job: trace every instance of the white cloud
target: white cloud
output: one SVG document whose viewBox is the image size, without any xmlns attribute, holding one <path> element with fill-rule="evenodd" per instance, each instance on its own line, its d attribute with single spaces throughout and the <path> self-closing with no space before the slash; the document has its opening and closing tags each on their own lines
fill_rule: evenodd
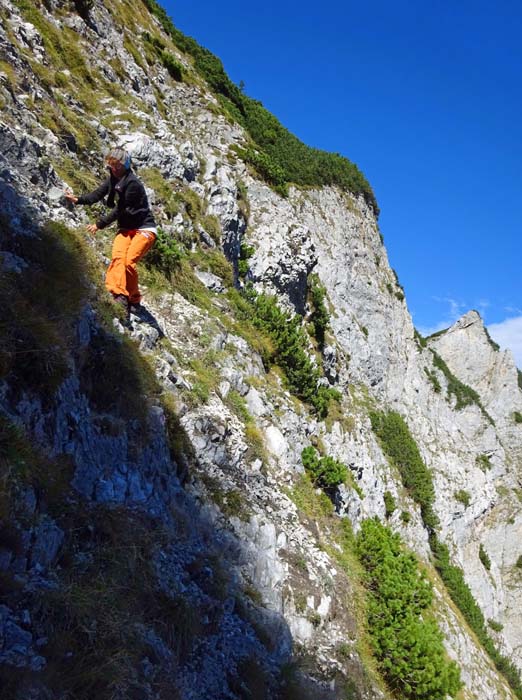
<svg viewBox="0 0 522 700">
<path fill-rule="evenodd" d="M 522 315 L 506 319 L 502 322 L 488 325 L 488 330 L 492 338 L 500 345 L 502 349 L 510 349 L 515 357 L 515 361 L 518 367 L 522 367 Z"/>
<path fill-rule="evenodd" d="M 449 308 L 445 313 L 443 320 L 431 326 L 416 326 L 417 329 L 423 337 L 427 337 L 441 330 L 446 329 L 453 325 L 468 309 L 466 303 L 447 296 L 449 297 L 432 297 L 433 300 L 440 303 L 448 304 Z M 486 305 L 487 301 L 482 303 Z"/>
<path fill-rule="evenodd" d="M 434 300 L 440 303 L 445 303 L 449 304 L 449 309 L 447 313 L 449 321 L 445 326 L 451 325 L 463 315 L 467 309 L 467 303 L 460 301 L 448 296 L 449 297 L 433 297 Z"/>
</svg>

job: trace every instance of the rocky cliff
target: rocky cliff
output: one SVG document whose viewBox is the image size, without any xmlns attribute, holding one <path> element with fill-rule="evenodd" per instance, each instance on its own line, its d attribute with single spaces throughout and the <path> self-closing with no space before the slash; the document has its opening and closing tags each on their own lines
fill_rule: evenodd
<svg viewBox="0 0 522 700">
<path fill-rule="evenodd" d="M 1 252 L 3 305 L 0 315 L 0 479 L 0 678 L 7 698 L 340 698 L 445 697 L 387 683 L 366 618 L 370 593 L 356 542 L 363 523 L 375 516 L 390 527 L 415 556 L 434 592 L 432 608 L 448 656 L 460 667 L 463 699 L 521 697 L 515 667 L 522 668 L 522 521 L 521 508 L 522 392 L 513 358 L 493 345 L 476 311 L 468 313 L 449 330 L 425 340 L 416 334 L 396 275 L 390 268 L 377 223 L 375 202 L 364 187 L 276 182 L 241 114 L 213 83 L 155 3 L 127 0 L 82 2 L 1 0 L 0 73 Z M 115 143 L 127 147 L 152 203 L 162 234 L 141 273 L 147 289 L 143 306 L 126 323 L 110 305 L 100 283 L 110 247 L 111 232 L 87 241 L 88 210 L 66 206 L 63 189 L 88 190 L 103 173 L 103 153 Z M 302 456 L 305 449 L 344 467 L 343 479 L 325 483 Z"/>
</svg>

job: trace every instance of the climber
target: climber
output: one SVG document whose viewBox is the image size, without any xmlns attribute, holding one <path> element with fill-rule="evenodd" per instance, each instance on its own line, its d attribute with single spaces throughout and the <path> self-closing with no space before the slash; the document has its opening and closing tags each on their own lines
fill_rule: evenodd
<svg viewBox="0 0 522 700">
<path fill-rule="evenodd" d="M 100 217 L 97 223 L 87 225 L 87 229 L 91 235 L 117 221 L 118 231 L 113 243 L 111 261 L 106 274 L 105 285 L 116 303 L 122 305 L 127 316 L 130 311 L 130 307 L 138 305 L 142 299 L 138 286 L 137 263 L 153 245 L 156 239 L 157 229 L 148 201 L 144 186 L 131 169 L 130 155 L 123 148 L 113 148 L 104 159 L 111 174 L 98 188 L 89 194 L 75 196 L 70 189 L 65 192 L 66 199 L 75 205 L 91 205 L 101 200 L 108 194 L 107 203 L 111 210 L 107 215 Z M 119 199 L 115 205 L 116 194 Z"/>
</svg>

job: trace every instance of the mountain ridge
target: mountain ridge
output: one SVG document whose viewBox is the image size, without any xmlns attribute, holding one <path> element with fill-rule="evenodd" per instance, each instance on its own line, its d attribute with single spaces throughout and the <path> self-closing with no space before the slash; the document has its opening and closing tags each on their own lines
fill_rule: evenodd
<svg viewBox="0 0 522 700">
<path fill-rule="evenodd" d="M 217 99 L 200 83 L 172 78 L 172 64 L 151 51 L 148 39 L 110 51 L 136 3 L 93 4 L 88 11 L 97 33 L 59 1 L 36 9 L 26 3 L 4 2 L 1 41 L 4 55 L 11 58 L 17 90 L 9 91 L 9 74 L 2 82 L 5 115 L 14 123 L 2 125 L 2 263 L 13 284 L 49 261 L 31 256 L 30 237 L 45 239 L 37 224 L 48 218 L 77 228 L 87 220 L 84 212 L 68 210 L 60 196 L 64 186 L 88 184 L 88 171 L 100 167 L 100 151 L 115 141 L 128 147 L 146 184 L 166 237 L 182 250 L 181 262 L 163 278 L 152 265 L 144 272 L 149 289 L 143 316 L 133 316 L 128 330 L 100 304 L 102 296 L 92 285 L 76 322 L 72 345 L 50 375 L 45 364 L 33 371 L 43 385 L 31 384 L 11 345 L 3 348 L 2 411 L 53 458 L 64 453 L 74 458 L 74 477 L 61 486 L 57 500 L 69 501 L 78 524 L 82 508 L 90 509 L 92 535 L 71 544 L 67 522 L 49 495 L 50 484 L 20 482 L 3 558 L 9 581 L 29 590 L 41 578 L 66 591 L 64 576 L 75 574 L 88 593 L 81 566 L 96 577 L 91 558 L 107 567 L 106 537 L 128 548 L 124 522 L 134 523 L 140 566 L 153 566 L 144 617 L 116 601 L 118 631 L 129 646 L 127 614 L 138 619 L 139 652 L 123 665 L 108 655 L 121 686 L 100 688 L 112 698 L 133 688 L 147 698 L 177 692 L 183 697 L 347 697 L 390 697 L 365 650 L 360 609 L 342 595 L 346 586 L 362 597 L 355 561 L 338 527 L 349 520 L 357 532 L 364 519 L 379 516 L 428 564 L 431 550 L 419 507 L 371 430 L 370 411 L 402 413 L 432 476 L 441 541 L 448 544 L 484 614 L 498 626 L 489 632 L 504 653 L 519 661 L 517 559 L 520 426 L 515 421 L 521 394 L 512 371 L 506 379 L 507 412 L 477 385 L 484 411 L 474 401 L 457 410 L 450 376 L 434 363 L 432 346 L 462 383 L 476 379 L 453 362 L 444 344 L 464 328 L 418 343 L 402 292 L 388 263 L 373 211 L 364 198 L 329 186 L 318 189 L 289 187 L 285 197 L 267 185 L 240 155 L 248 141 L 243 129 L 221 113 Z M 321 384 L 338 392 L 324 419 L 293 396 L 284 374 L 273 369 L 274 340 L 260 321 L 256 331 L 249 326 L 256 306 L 246 306 L 232 289 L 248 281 L 260 296 L 275 293 L 280 308 L 311 318 L 310 273 L 316 274 L 326 298 L 328 325 L 322 345 L 311 331 L 297 337 L 322 375 Z M 10 604 L 2 609 L 2 631 L 15 631 L 0 658 L 15 693 L 54 698 L 94 691 L 68 686 L 70 669 L 42 639 L 56 630 L 39 617 L 37 601 L 10 590 Z M 449 656 L 460 663 L 465 697 L 513 697 L 453 608 L 432 569 L 441 603 L 438 616 Z M 59 31 L 76 31 L 77 71 L 100 74 L 100 96 L 87 79 L 93 105 L 85 135 L 74 128 L 88 103 L 66 93 L 70 82 L 63 63 L 50 78 L 41 32 L 16 12 L 38 12 Z M 143 401 L 115 404 L 103 384 L 117 392 L 126 375 L 103 359 L 107 353 L 131 352 L 129 334 L 148 358 L 162 387 L 156 388 L 134 366 L 125 365 Z M 334 496 L 339 519 L 330 512 L 332 502 L 308 482 L 300 453 L 308 446 L 346 466 L 349 474 Z M 315 663 L 282 680 L 277 670 L 292 659 L 291 647 L 312 653 Z M 147 543 L 147 528 L 139 525 L 138 512 L 164 523 L 170 544 Z M 161 628 L 160 618 L 174 601 L 182 613 L 180 627 Z M 88 245 L 96 278 L 109 239 Z M 496 364 L 499 354 L 479 336 L 484 368 Z M 188 72 L 191 63 L 162 36 L 163 42 Z M 144 446 L 134 436 L 133 425 L 140 425 L 148 436 Z M 155 21 L 143 13 L 145 31 L 160 32 Z M 73 639 L 63 652 L 81 660 Z M 85 656 L 95 684 L 96 657 Z M 108 580 L 117 582 L 122 572 L 108 568 Z M 84 47 L 96 35 L 97 54 Z M 144 593 L 133 583 L 131 601 Z M 169 690 L 162 690 L 160 676 L 168 678 Z M 230 578 L 218 566 L 223 556 Z M 44 329 L 59 338 L 60 327 Z M 50 344 L 35 332 L 34 342 Z M 85 137 L 98 139 L 89 149 Z"/>
</svg>

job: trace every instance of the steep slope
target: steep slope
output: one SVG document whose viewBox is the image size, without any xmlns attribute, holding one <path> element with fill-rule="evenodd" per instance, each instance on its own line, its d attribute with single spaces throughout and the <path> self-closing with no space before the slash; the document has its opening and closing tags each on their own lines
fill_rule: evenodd
<svg viewBox="0 0 522 700">
<path fill-rule="evenodd" d="M 39 3 L 2 1 L 1 250 L 6 289 L 18 302 L 2 321 L 14 330 L 1 347 L 2 477 L 9 498 L 3 500 L 0 676 L 13 697 L 228 697 L 388 697 L 391 693 L 380 678 L 363 617 L 368 595 L 349 521 L 357 531 L 367 517 L 385 519 L 423 562 L 435 588 L 436 614 L 449 656 L 460 664 L 465 698 L 510 698 L 514 696 L 451 601 L 431 562 L 434 529 L 460 567 L 503 654 L 521 666 L 519 541 L 522 523 L 517 506 L 521 426 L 514 421 L 522 401 L 512 357 L 493 351 L 476 316 L 468 316 L 444 335 L 425 341 L 416 337 L 402 291 L 389 265 L 377 226 L 373 199 L 357 188 L 280 186 L 263 166 L 251 136 L 214 84 L 211 92 L 193 55 L 181 52 L 156 4 L 127 1 L 70 4 L 56 0 Z M 65 185 L 87 189 L 102 170 L 102 151 L 115 142 L 128 147 L 154 204 L 163 232 L 145 275 L 148 291 L 143 310 L 125 327 L 106 306 L 96 283 L 111 234 L 76 251 L 82 238 L 59 227 L 42 227 L 47 218 L 77 229 L 87 221 L 86 211 L 68 209 L 61 194 Z M 402 414 L 434 481 L 433 511 L 441 527 L 426 526 L 426 512 L 373 430 L 371 417 L 392 411 Z M 266 310 L 237 292 L 234 283 L 274 294 L 281 308 L 305 316 L 290 358 L 310 357 L 291 377 Z M 342 485 L 326 489 L 333 502 L 306 475 L 301 451 L 311 446 L 349 468 Z M 324 343 L 313 322 L 323 293 L 329 322 Z M 288 315 L 278 321 L 293 329 Z"/>
</svg>

